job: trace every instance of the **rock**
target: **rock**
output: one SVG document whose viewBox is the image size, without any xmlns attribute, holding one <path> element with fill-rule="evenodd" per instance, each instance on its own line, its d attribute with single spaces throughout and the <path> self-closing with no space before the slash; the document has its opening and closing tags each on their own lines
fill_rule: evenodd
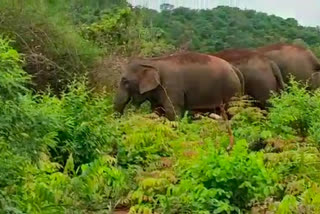
<svg viewBox="0 0 320 214">
<path fill-rule="evenodd" d="M 210 113 L 212 114 L 209 114 L 209 118 L 216 120 L 222 120 L 222 117 L 221 116 L 214 113 Z"/>
</svg>

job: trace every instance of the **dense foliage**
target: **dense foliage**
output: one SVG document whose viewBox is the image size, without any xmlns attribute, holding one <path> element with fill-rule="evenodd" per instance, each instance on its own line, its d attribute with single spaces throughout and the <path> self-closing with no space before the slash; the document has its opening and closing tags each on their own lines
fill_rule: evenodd
<svg viewBox="0 0 320 214">
<path fill-rule="evenodd" d="M 164 30 L 166 37 L 170 43 L 178 47 L 186 45 L 192 50 L 203 52 L 213 52 L 222 50 L 228 48 L 242 48 L 255 47 L 271 43 L 280 42 L 291 42 L 300 39 L 310 46 L 320 46 L 319 28 L 305 27 L 298 24 L 296 20 L 292 18 L 285 19 L 276 16 L 250 10 L 242 10 L 235 8 L 221 6 L 210 10 L 194 10 L 186 8 L 179 8 L 171 10 L 164 10 L 160 13 L 149 11 L 153 26 L 159 27 Z"/>
<path fill-rule="evenodd" d="M 76 78 L 83 75 L 88 70 L 95 72 L 95 76 L 103 75 L 103 73 L 107 72 L 112 75 L 112 71 L 106 71 L 100 67 L 101 65 L 105 67 L 115 67 L 112 65 L 107 65 L 103 64 L 105 58 L 109 58 L 114 55 L 125 57 L 136 55 L 147 56 L 160 54 L 171 51 L 175 48 L 163 39 L 164 35 L 161 29 L 154 27 L 147 27 L 143 25 L 144 15 L 138 11 L 134 10 L 124 1 L 102 0 L 104 1 L 89 1 L 85 0 L 64 2 L 63 0 L 53 1 L 44 1 L 32 0 L 27 2 L 18 0 L 5 0 L 0 2 L 0 32 L 15 39 L 15 46 L 21 53 L 25 54 L 26 63 L 25 70 L 32 75 L 36 90 L 45 90 L 49 84 L 55 93 L 59 93 L 67 88 L 67 85 Z M 107 81 L 112 82 L 116 78 Z M 103 84 L 107 85 L 106 80 Z M 96 62 L 100 59 L 100 63 Z"/>
<path fill-rule="evenodd" d="M 150 114 L 148 103 L 138 110 L 130 106 L 121 119 L 112 113 L 112 93 L 95 93 L 91 86 L 97 86 L 98 82 L 89 82 L 86 72 L 97 79 L 117 73 L 113 66 L 106 65 L 104 60 L 115 61 L 123 57 L 160 55 L 178 48 L 192 37 L 190 48 L 200 51 L 214 51 L 228 47 L 255 46 L 284 39 L 290 41 L 300 38 L 306 44 L 317 50 L 319 43 L 316 29 L 298 26 L 295 20 L 287 20 L 252 11 L 243 11 L 233 8 L 221 7 L 212 10 L 196 11 L 183 8 L 173 10 L 169 6 L 160 13 L 150 10 L 130 8 L 125 1 L 104 0 L 50 1 L 0 1 L 0 213 L 116 213 L 120 211 L 135 213 L 250 213 L 320 213 L 320 176 L 319 172 L 320 152 L 320 118 L 320 91 L 307 91 L 305 86 L 292 80 L 284 92 L 271 98 L 268 112 L 255 107 L 244 97 L 233 101 L 227 111 L 234 117 L 230 120 L 235 140 L 233 151 L 228 151 L 229 137 L 227 123 L 222 120 L 214 120 L 204 117 L 198 120 L 192 120 L 187 116 L 177 123 Z M 43 89 L 37 92 L 33 88 Z"/>
<path fill-rule="evenodd" d="M 285 213 L 302 209 L 309 213 L 319 211 L 319 163 L 320 159 L 318 129 L 320 122 L 318 118 L 320 96 L 318 91 L 313 93 L 309 92 L 293 81 L 290 87 L 281 95 L 271 99 L 272 106 L 269 115 L 243 101 L 235 101 L 229 111 L 236 116 L 231 120 L 236 139 L 236 146 L 230 154 L 226 150 L 229 139 L 224 122 L 204 118 L 193 122 L 187 117 L 180 122 L 168 122 L 165 118 L 151 119 L 145 110 L 137 114 L 130 110 L 124 118 L 118 119 L 111 113 L 111 95 L 97 96 L 87 89 L 84 81 L 71 84 L 67 92 L 59 98 L 49 93 L 34 95 L 25 87 L 31 79 L 21 68 L 21 59 L 16 51 L 11 48 L 7 39 L 0 39 L 1 88 L 2 94 L 0 115 L 2 119 L 0 128 L 1 150 L 0 161 L 1 211 L 13 213 L 64 213 L 74 211 L 81 213 L 94 212 L 111 212 L 118 207 L 127 207 L 131 213 L 227 213 L 242 212 L 252 209 L 267 209 Z M 263 152 L 253 152 L 248 148 L 253 144 L 258 142 L 267 144 Z"/>
<path fill-rule="evenodd" d="M 15 39 L 15 46 L 20 52 L 25 54 L 26 63 L 25 68 L 29 73 L 33 75 L 33 79 L 36 84 L 36 89 L 45 90 L 48 84 L 57 92 L 65 88 L 66 84 L 77 75 L 83 73 L 88 66 L 93 63 L 100 51 L 95 47 L 85 40 L 77 33 L 75 28 L 68 20 L 68 16 L 60 6 L 60 4 L 52 4 L 51 1 L 39 1 L 33 0 L 29 1 L 9 0 L 0 1 L 0 18 L 1 22 L 0 31 L 5 34 Z"/>
</svg>

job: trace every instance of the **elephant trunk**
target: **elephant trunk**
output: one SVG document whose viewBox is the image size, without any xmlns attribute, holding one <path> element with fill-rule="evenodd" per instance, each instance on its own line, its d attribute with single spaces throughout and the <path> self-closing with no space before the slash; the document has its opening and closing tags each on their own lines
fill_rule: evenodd
<svg viewBox="0 0 320 214">
<path fill-rule="evenodd" d="M 119 88 L 115 96 L 114 103 L 114 109 L 115 111 L 121 113 L 119 114 L 123 114 L 124 110 L 126 106 L 130 100 L 130 96 L 128 92 L 125 90 L 121 88 Z"/>
<path fill-rule="evenodd" d="M 141 94 L 137 95 L 133 95 L 132 98 L 132 103 L 136 108 L 140 107 L 142 103 L 144 103 L 147 99 L 147 97 L 143 95 L 139 95 Z"/>
</svg>

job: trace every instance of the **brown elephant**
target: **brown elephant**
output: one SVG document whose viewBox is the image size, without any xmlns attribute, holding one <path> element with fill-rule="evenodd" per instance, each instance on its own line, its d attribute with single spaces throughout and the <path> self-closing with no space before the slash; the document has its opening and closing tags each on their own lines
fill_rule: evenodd
<svg viewBox="0 0 320 214">
<path fill-rule="evenodd" d="M 211 55 L 221 58 L 227 61 L 237 67 L 242 73 L 244 77 L 245 83 L 245 93 L 253 98 L 258 101 L 258 107 L 264 108 L 268 99 L 270 98 L 272 92 L 278 92 L 284 88 L 284 84 L 282 76 L 278 66 L 274 62 L 258 52 L 246 49 L 231 49 L 212 54 Z"/>
<path fill-rule="evenodd" d="M 257 51 L 263 54 L 276 63 L 280 69 L 285 83 L 288 83 L 291 74 L 295 79 L 304 83 L 308 82 L 313 89 L 319 87 L 320 71 L 320 63 L 316 56 L 312 52 L 312 51 L 298 45 L 287 44 L 283 44 L 274 44 L 258 48 Z"/>
<path fill-rule="evenodd" d="M 173 55 L 155 58 L 138 60 L 133 60 L 128 64 L 122 77 L 114 101 L 114 109 L 122 114 L 127 103 L 132 99 L 137 100 L 141 103 L 145 100 L 149 100 L 154 108 L 160 106 L 164 108 L 166 117 L 170 120 L 174 120 L 183 115 L 185 110 L 213 110 L 223 103 L 228 102 L 230 98 L 242 92 L 243 82 L 242 74 L 233 66 L 224 60 L 216 57 L 198 53 L 188 52 Z"/>
</svg>

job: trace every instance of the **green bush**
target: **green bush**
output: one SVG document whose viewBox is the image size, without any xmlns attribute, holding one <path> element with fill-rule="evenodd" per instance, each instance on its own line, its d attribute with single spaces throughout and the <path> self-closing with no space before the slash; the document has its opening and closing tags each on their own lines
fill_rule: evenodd
<svg viewBox="0 0 320 214">
<path fill-rule="evenodd" d="M 71 206 L 73 202 L 71 192 L 70 177 L 66 174 L 59 172 L 59 168 L 62 167 L 57 164 L 50 162 L 45 154 L 40 154 L 41 157 L 36 167 L 28 164 L 24 170 L 25 174 L 24 181 L 21 185 L 19 185 L 15 192 L 12 192 L 12 197 L 16 207 L 24 213 L 64 213 L 68 206 Z"/>
<path fill-rule="evenodd" d="M 310 123 L 309 134 L 312 140 L 319 146 L 320 144 L 320 131 L 319 133 L 320 127 L 320 117 L 319 119 L 320 111 L 320 90 L 318 89 L 313 95 L 311 99 L 310 98 L 309 103 L 311 103 L 312 113 L 310 116 Z"/>
<path fill-rule="evenodd" d="M 248 143 L 252 149 L 258 149 L 264 146 L 264 142 L 263 141 L 271 137 L 272 137 L 272 133 L 266 123 L 266 117 L 267 113 L 266 111 L 254 106 L 254 102 L 246 97 L 244 97 L 239 100 L 235 100 L 230 103 L 230 107 L 227 111 L 233 116 L 231 120 L 233 130 L 233 134 L 240 139 L 246 139 Z"/>
<path fill-rule="evenodd" d="M 104 95 L 95 95 L 86 87 L 87 83 L 82 81 L 71 84 L 68 88 L 68 92 L 63 93 L 60 98 L 49 93 L 33 95 L 30 90 L 24 87 L 30 78 L 21 68 L 21 62 L 19 54 L 8 45 L 8 41 L 0 38 L 0 45 L 1 53 L 0 62 L 3 66 L 0 71 L 1 80 L 0 87 L 6 93 L 1 98 L 0 151 L 0 173 L 1 198 L 0 208 L 9 212 L 22 213 L 64 213 L 68 210 L 88 210 L 92 209 L 111 210 L 126 197 L 127 187 L 127 175 L 113 162 L 108 161 L 108 154 L 113 155 L 117 146 L 119 135 L 117 131 L 117 122 L 112 118 L 111 97 Z M 92 204 L 93 199 L 97 204 Z"/>
<path fill-rule="evenodd" d="M 234 7 L 221 6 L 208 10 L 195 10 L 185 7 L 181 7 L 170 10 L 163 10 L 159 12 L 150 9 L 149 15 L 145 22 L 152 22 L 153 26 L 161 28 L 165 33 L 166 40 L 171 44 L 177 47 L 183 46 L 191 50 L 208 53 L 219 51 L 230 48 L 253 48 L 267 44 L 281 42 L 297 43 L 299 40 L 313 47 L 319 47 L 320 41 L 318 34 L 320 29 L 313 27 L 309 27 L 301 26 L 298 21 L 292 18 L 285 19 L 281 17 L 260 12 L 253 10 L 244 10 Z M 319 53 L 319 48 L 315 48 L 315 52 Z"/>
<path fill-rule="evenodd" d="M 163 38 L 163 33 L 160 28 L 149 27 L 151 26 L 145 27 L 143 23 L 143 10 L 134 10 L 127 7 L 118 7 L 107 11 L 101 15 L 100 19 L 95 22 L 88 24 L 84 24 L 81 28 L 81 32 L 84 38 L 93 42 L 105 49 L 107 53 L 112 54 L 116 53 L 127 56 L 136 56 L 134 55 L 150 56 L 159 55 L 174 50 L 173 46 L 169 45 Z"/>
<path fill-rule="evenodd" d="M 310 118 L 313 110 L 315 110 L 311 99 L 312 95 L 300 84 L 291 80 L 289 85 L 287 89 L 279 96 L 273 98 L 269 101 L 273 107 L 270 111 L 268 118 L 270 122 L 270 126 L 279 134 L 296 135 L 306 136 L 310 125 Z"/>
<path fill-rule="evenodd" d="M 226 121 L 216 121 L 205 117 L 194 121 L 187 115 L 180 121 L 173 122 L 150 115 L 147 107 L 139 110 L 132 108 L 120 118 L 115 117 L 112 108 L 112 94 L 94 94 L 88 87 L 86 77 L 73 82 L 58 97 L 50 92 L 36 93 L 26 87 L 30 82 L 30 76 L 23 71 L 21 56 L 9 45 L 9 41 L 0 37 L 0 90 L 0 211 L 6 213 L 111 213 L 120 208 L 128 210 L 132 213 L 248 213 L 252 208 L 279 213 L 318 213 L 320 209 L 319 200 L 320 169 L 319 132 L 320 91 L 308 91 L 298 83 L 292 81 L 284 92 L 271 98 L 268 113 L 252 106 L 246 99 L 235 100 L 227 111 L 234 117 L 230 120 L 236 144 L 231 152 L 226 150 L 230 141 Z M 261 141 L 268 145 L 258 153 L 249 149 L 250 144 Z M 269 149 L 277 143 L 283 144 L 279 150 Z"/>
<path fill-rule="evenodd" d="M 13 99 L 21 93 L 26 92 L 26 84 L 30 81 L 30 76 L 25 73 L 21 68 L 23 62 L 17 51 L 10 46 L 11 41 L 6 38 L 0 37 L 0 96 L 2 101 L 6 99 Z"/>
<path fill-rule="evenodd" d="M 126 7 L 128 6 L 128 2 L 125 0 L 78 0 L 74 1 L 71 1 L 70 4 L 63 4 L 69 6 L 69 10 L 71 14 L 73 22 L 77 25 L 86 24 L 91 24 L 98 21 L 101 17 L 104 14 L 109 11 L 117 8 Z"/>
<path fill-rule="evenodd" d="M 79 198 L 84 204 L 79 206 L 87 207 L 87 209 L 98 210 L 113 210 L 117 205 L 128 204 L 127 195 L 131 186 L 133 182 L 129 180 L 126 171 L 121 169 L 117 167 L 116 159 L 106 155 L 98 158 L 93 162 L 89 164 L 82 165 L 82 174 L 78 177 L 74 178 L 72 182 L 74 187 L 73 191 L 77 192 Z"/>
<path fill-rule="evenodd" d="M 0 132 L 5 139 L 9 142 L 12 149 L 21 154 L 36 158 L 39 152 L 50 152 L 52 159 L 64 165 L 70 154 L 73 154 L 76 166 L 93 161 L 99 154 L 108 153 L 113 151 L 113 145 L 117 143 L 117 138 L 118 134 L 115 128 L 115 124 L 110 116 L 111 102 L 111 98 L 93 97 L 84 85 L 80 83 L 70 87 L 69 93 L 63 94 L 60 99 L 52 95 L 45 95 L 38 97 L 28 94 L 20 97 L 19 101 L 11 102 L 5 102 L 2 106 L 1 113 L 3 120 L 0 126 Z"/>
<path fill-rule="evenodd" d="M 264 167 L 263 158 L 263 153 L 254 154 L 254 153 L 249 154 L 245 141 L 238 141 L 231 155 L 222 150 L 212 148 L 210 151 L 203 151 L 199 154 L 198 159 L 194 160 L 189 166 L 178 169 L 177 176 L 178 183 L 173 184 L 165 179 L 163 181 L 166 188 L 154 196 L 153 207 L 161 213 L 212 213 L 239 212 L 247 207 L 255 200 L 263 199 L 272 193 L 272 189 L 274 180 L 274 174 L 269 170 Z M 140 190 L 145 190 L 147 195 L 150 189 L 145 189 L 143 182 Z M 156 192 L 160 189 L 154 187 Z"/>
<path fill-rule="evenodd" d="M 23 178 L 24 172 L 24 168 L 27 163 L 24 158 L 18 155 L 17 155 L 11 151 L 7 143 L 2 139 L 0 141 L 0 188 L 2 189 L 8 186 L 17 185 L 15 184 L 20 184 Z"/>
<path fill-rule="evenodd" d="M 115 121 L 111 116 L 112 110 L 112 101 L 111 97 L 103 95 L 98 95 L 94 96 L 83 83 L 75 83 L 69 87 L 69 92 L 63 94 L 61 98 L 48 98 L 47 101 L 50 102 L 55 100 L 58 102 L 55 107 L 58 107 L 57 111 L 61 111 L 59 114 L 60 125 L 54 130 L 56 134 L 56 141 L 57 145 L 51 149 L 51 153 L 55 161 L 64 163 L 71 153 L 73 154 L 75 165 L 78 166 L 82 164 L 91 162 L 100 155 L 113 153 L 113 151 L 118 142 L 119 134 L 116 129 L 117 125 Z M 43 102 L 43 106 L 50 106 L 47 102 Z"/>
<path fill-rule="evenodd" d="M 87 68 L 91 66 L 97 57 L 100 55 L 101 51 L 91 43 L 83 39 L 71 23 L 68 11 L 68 4 L 64 1 L 41 1 L 33 0 L 26 2 L 18 0 L 5 0 L 0 2 L 1 25 L 0 29 L 0 33 L 7 35 L 15 40 L 15 47 L 19 52 L 23 53 L 26 61 L 25 70 L 31 75 L 36 89 L 45 90 L 49 84 L 55 92 L 59 92 L 64 89 L 69 82 L 77 75 L 83 74 Z"/>
<path fill-rule="evenodd" d="M 172 149 L 170 145 L 170 141 L 175 140 L 176 134 L 169 126 L 156 122 L 158 121 L 147 120 L 141 117 L 134 117 L 127 122 L 121 124 L 120 131 L 125 134 L 122 143 L 119 148 L 118 154 L 119 164 L 126 167 L 131 166 L 136 166 L 145 168 L 159 161 L 163 157 L 169 157 L 172 153 Z"/>
<path fill-rule="evenodd" d="M 273 97 L 270 101 L 272 107 L 268 115 L 268 124 L 273 131 L 278 135 L 281 135 L 282 137 L 299 136 L 305 138 L 310 138 L 319 145 L 319 119 L 320 107 L 319 90 L 313 91 L 308 91 L 305 86 L 295 81 L 291 80 L 289 85 L 285 91 L 281 95 Z"/>
<path fill-rule="evenodd" d="M 10 49 L 6 40 L 0 39 L 0 44 L 2 52 L 0 55 L 0 62 L 1 66 L 0 75 L 2 78 L 0 84 L 1 92 L 4 92 L 0 104 L 1 108 L 0 113 L 2 120 L 0 127 L 0 134 L 9 144 L 14 151 L 27 156 L 36 158 L 40 152 L 50 152 L 52 159 L 64 165 L 70 154 L 73 154 L 76 166 L 93 161 L 98 155 L 104 153 L 100 151 L 103 147 L 105 152 L 111 152 L 112 148 L 112 144 L 116 143 L 117 132 L 114 129 L 112 122 L 108 123 L 107 121 L 112 120 L 111 113 L 112 102 L 110 98 L 105 98 L 103 95 L 95 96 L 86 88 L 86 82 L 73 83 L 68 89 L 69 93 L 63 93 L 60 98 L 50 94 L 39 95 L 35 96 L 23 86 L 28 82 L 29 77 L 21 68 L 21 62 L 19 56 L 16 51 Z"/>
</svg>

